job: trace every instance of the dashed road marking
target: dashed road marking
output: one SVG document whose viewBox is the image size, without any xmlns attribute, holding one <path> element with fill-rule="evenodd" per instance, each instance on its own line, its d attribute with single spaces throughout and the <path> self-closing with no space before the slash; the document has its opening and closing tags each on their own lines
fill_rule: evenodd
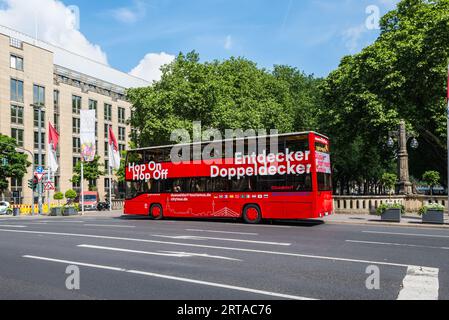
<svg viewBox="0 0 449 320">
<path fill-rule="evenodd" d="M 178 277 L 148 272 L 114 267 L 87 263 L 50 258 L 26 255 L 22 257 L 25 258 L 43 261 L 59 263 L 67 265 L 73 265 L 106 270 L 121 272 L 144 276 L 163 279 L 200 285 L 219 288 L 244 292 L 267 296 L 285 299 L 298 300 L 315 300 L 315 299 L 299 296 L 279 293 L 243 287 L 212 282 L 197 280 L 188 278 Z"/>
<path fill-rule="evenodd" d="M 353 243 L 365 244 L 384 245 L 389 246 L 408 247 L 419 248 L 434 249 L 449 250 L 449 247 L 437 247 L 433 246 L 415 245 L 408 244 L 390 243 L 378 242 L 368 241 L 348 240 L 346 240 L 346 242 Z"/>
<path fill-rule="evenodd" d="M 95 249 L 102 250 L 129 253 L 160 256 L 172 257 L 185 258 L 198 257 L 214 259 L 218 259 L 234 261 L 241 261 L 243 260 L 226 257 L 204 254 L 192 253 L 182 252 L 170 251 L 150 252 L 137 250 L 133 250 L 121 248 L 110 247 L 90 245 L 83 245 L 78 245 L 78 247 L 83 248 Z"/>
<path fill-rule="evenodd" d="M 193 229 L 186 229 L 186 231 L 195 232 L 213 233 L 233 234 L 238 235 L 251 235 L 255 236 L 259 235 L 258 233 L 254 233 L 238 232 L 225 231 L 211 230 Z"/>
<path fill-rule="evenodd" d="M 434 238 L 449 238 L 449 235 L 440 235 L 422 234 L 403 233 L 384 232 L 372 231 L 362 231 L 363 233 L 376 234 L 392 235 L 407 236 L 425 237 Z"/>
<path fill-rule="evenodd" d="M 214 240 L 221 241 L 238 242 L 256 244 L 272 245 L 279 246 L 291 246 L 291 243 L 270 242 L 264 241 L 248 240 L 242 239 L 220 238 L 207 237 L 193 236 L 177 236 L 157 235 L 153 235 L 151 236 L 157 237 L 173 239 L 184 240 Z"/>
</svg>

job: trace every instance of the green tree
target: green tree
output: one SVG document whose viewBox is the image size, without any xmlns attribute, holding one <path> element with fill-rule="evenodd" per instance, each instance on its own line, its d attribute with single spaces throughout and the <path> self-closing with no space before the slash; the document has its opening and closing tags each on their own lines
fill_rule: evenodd
<svg viewBox="0 0 449 320">
<path fill-rule="evenodd" d="M 439 172 L 435 171 L 428 171 L 424 173 L 422 178 L 425 183 L 430 187 L 431 196 L 433 196 L 433 190 L 434 186 L 438 185 L 440 181 L 441 178 Z"/>
<path fill-rule="evenodd" d="M 58 205 L 60 205 L 60 201 L 64 199 L 64 194 L 62 192 L 58 192 L 54 194 L 53 199 L 58 201 Z"/>
<path fill-rule="evenodd" d="M 9 188 L 9 183 L 8 178 L 15 178 L 21 180 L 27 174 L 27 168 L 32 164 L 27 160 L 28 156 L 27 155 L 16 151 L 17 144 L 15 139 L 0 134 L 0 149 L 1 147 L 0 159 L 5 159 L 5 166 L 2 160 L 0 163 L 0 194 Z"/>
<path fill-rule="evenodd" d="M 316 115 L 314 102 L 319 96 L 317 87 L 319 81 L 292 68 L 284 66 L 276 66 L 273 72 L 258 68 L 255 63 L 243 58 L 231 58 L 227 60 L 199 63 L 199 55 L 195 52 L 191 52 L 186 55 L 181 54 L 169 65 L 162 67 L 162 79 L 149 87 L 128 90 L 128 96 L 133 106 L 132 126 L 140 132 L 136 142 L 139 147 L 171 143 L 170 136 L 174 129 L 186 129 L 192 132 L 192 121 L 201 121 L 204 128 L 216 128 L 223 132 L 227 129 L 277 129 L 281 132 L 289 132 L 298 129 L 313 129 L 316 122 L 314 116 Z"/>
<path fill-rule="evenodd" d="M 393 193 L 394 195 L 395 186 L 398 180 L 398 178 L 396 174 L 388 173 L 384 173 L 382 176 L 381 181 L 384 187 L 389 190 L 390 197 Z"/>
<path fill-rule="evenodd" d="M 100 163 L 100 158 L 97 154 L 92 162 L 84 163 L 84 180 L 88 181 L 89 185 L 89 191 L 95 191 L 95 185 L 92 183 L 100 178 L 100 177 L 105 175 L 105 172 L 100 169 L 105 165 Z M 81 163 L 79 161 L 74 169 L 74 174 L 71 181 L 74 183 L 80 183 L 81 177 Z"/>
<path fill-rule="evenodd" d="M 356 55 L 344 57 L 339 67 L 329 75 L 322 85 L 323 105 L 321 116 L 321 130 L 335 138 L 333 145 L 341 153 L 350 152 L 350 144 L 356 136 L 362 139 L 364 145 L 379 156 L 376 167 L 390 168 L 394 159 L 393 151 L 386 149 L 385 144 L 390 130 L 396 129 L 400 119 L 405 119 L 409 127 L 419 135 L 421 145 L 418 151 L 411 151 L 411 171 L 417 177 L 430 168 L 446 173 L 445 142 L 446 138 L 446 120 L 445 105 L 447 74 L 447 66 L 449 55 L 449 0 L 402 0 L 393 11 L 386 14 L 381 21 L 381 34 L 375 42 Z M 337 169 L 343 171 L 351 170 L 347 163 L 339 163 Z M 364 169 L 369 169 L 370 164 L 363 164 Z"/>
</svg>

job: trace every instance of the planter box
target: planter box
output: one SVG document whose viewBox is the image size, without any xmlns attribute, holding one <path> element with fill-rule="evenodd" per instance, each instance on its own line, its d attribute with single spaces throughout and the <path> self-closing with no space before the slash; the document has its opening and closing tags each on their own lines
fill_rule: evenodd
<svg viewBox="0 0 449 320">
<path fill-rule="evenodd" d="M 78 212 L 74 209 L 76 208 L 69 207 L 67 208 L 65 208 L 63 215 L 66 216 L 71 216 L 78 215 Z"/>
<path fill-rule="evenodd" d="M 387 209 L 381 216 L 381 220 L 383 221 L 394 222 L 400 222 L 401 220 L 401 209 Z"/>
<path fill-rule="evenodd" d="M 444 211 L 430 210 L 428 210 L 427 213 L 423 214 L 422 218 L 422 222 L 424 223 L 435 224 L 444 224 Z"/>
<path fill-rule="evenodd" d="M 52 208 L 51 210 L 51 214 L 49 215 L 54 216 L 62 216 L 62 209 L 60 208 Z"/>
</svg>

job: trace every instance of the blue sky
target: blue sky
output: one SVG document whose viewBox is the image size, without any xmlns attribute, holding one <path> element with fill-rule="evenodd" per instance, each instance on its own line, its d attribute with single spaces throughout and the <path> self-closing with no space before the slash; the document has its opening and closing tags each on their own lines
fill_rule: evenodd
<svg viewBox="0 0 449 320">
<path fill-rule="evenodd" d="M 61 0 L 0 0 L 0 23 L 30 34 L 34 33 L 34 19 L 28 18 L 34 14 L 39 20 L 39 38 L 84 55 L 90 56 L 125 72 L 130 72 L 141 77 L 153 79 L 161 63 L 167 62 L 180 52 L 197 51 L 203 60 L 223 59 L 232 56 L 242 56 L 257 62 L 259 66 L 269 68 L 276 64 L 285 64 L 297 67 L 309 74 L 324 76 L 337 67 L 342 57 L 357 52 L 375 40 L 380 31 L 367 28 L 365 23 L 369 16 L 365 11 L 374 4 L 381 15 L 394 8 L 398 0 L 187 0 Z M 79 28 L 68 27 L 62 20 L 67 19 L 66 8 L 73 5 L 79 8 L 80 23 Z"/>
<path fill-rule="evenodd" d="M 178 1 L 173 0 L 119 1 L 107 1 L 72 0 L 63 2 L 68 5 L 74 4 L 80 7 L 81 30 L 91 42 L 99 44 L 107 54 L 111 65 L 125 71 L 132 69 L 147 52 L 165 52 L 171 54 L 195 50 L 199 52 L 203 60 L 221 59 L 233 56 L 243 56 L 257 62 L 260 66 L 270 67 L 274 64 L 287 64 L 323 77 L 336 67 L 343 56 L 358 51 L 364 46 L 374 41 L 378 34 L 377 30 L 365 30 L 358 32 L 368 16 L 365 11 L 368 5 L 377 4 L 382 15 L 392 8 L 392 1 L 364 0 L 201 0 Z"/>
</svg>

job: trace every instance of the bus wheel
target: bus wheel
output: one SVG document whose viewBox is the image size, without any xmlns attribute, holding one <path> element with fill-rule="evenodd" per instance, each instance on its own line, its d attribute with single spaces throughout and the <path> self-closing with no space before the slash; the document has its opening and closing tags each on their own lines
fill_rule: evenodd
<svg viewBox="0 0 449 320">
<path fill-rule="evenodd" d="M 262 218 L 262 216 L 260 208 L 256 205 L 246 205 L 243 211 L 243 218 L 246 223 L 251 224 L 257 224 L 261 222 Z"/>
<path fill-rule="evenodd" d="M 163 219 L 163 210 L 161 205 L 159 204 L 152 204 L 150 208 L 150 217 L 154 219 L 155 220 L 159 220 Z"/>
</svg>

